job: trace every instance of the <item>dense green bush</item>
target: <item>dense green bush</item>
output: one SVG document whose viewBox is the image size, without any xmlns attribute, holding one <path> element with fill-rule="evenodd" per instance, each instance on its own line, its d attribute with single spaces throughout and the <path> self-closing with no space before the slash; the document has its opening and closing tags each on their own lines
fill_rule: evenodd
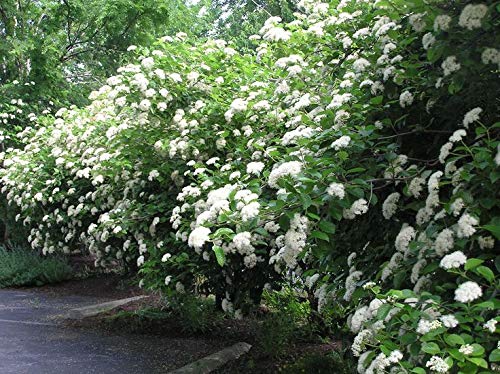
<svg viewBox="0 0 500 374">
<path fill-rule="evenodd" d="M 280 371 L 281 373 L 294 374 L 307 374 L 311 373 L 318 374 L 351 374 L 355 372 L 355 366 L 352 359 L 350 360 L 345 358 L 340 354 L 336 352 L 333 352 L 328 354 L 308 354 L 298 360 L 293 364 L 284 366 Z"/>
<path fill-rule="evenodd" d="M 35 252 L 23 249 L 15 248 L 10 251 L 0 247 L 0 288 L 5 287 L 32 286 L 39 286 L 56 283 L 72 278 L 72 269 L 64 259 L 52 257 L 41 257 Z"/>
<path fill-rule="evenodd" d="M 500 171 L 498 106 L 499 88 L 499 7 L 497 2 L 383 1 L 299 2 L 302 11 L 289 25 L 272 16 L 252 39 L 257 45 L 255 55 L 241 55 L 222 40 L 194 43 L 181 34 L 163 38 L 150 48 L 129 48 L 139 60 L 120 69 L 93 97 L 88 108 L 61 110 L 54 117 L 44 116 L 19 135 L 25 149 L 4 152 L 1 175 L 8 200 L 21 208 L 20 220 L 31 229 L 30 244 L 46 253 L 81 247 L 91 251 L 98 266 L 137 265 L 145 285 L 171 292 L 214 293 L 226 312 L 239 317 L 260 300 L 263 289 L 277 286 L 284 278 L 314 297 L 318 312 L 336 316 L 336 324 L 355 335 L 352 351 L 359 358 L 359 373 L 447 371 L 477 372 L 492 369 L 498 360 L 497 334 L 499 206 L 497 187 Z"/>
</svg>

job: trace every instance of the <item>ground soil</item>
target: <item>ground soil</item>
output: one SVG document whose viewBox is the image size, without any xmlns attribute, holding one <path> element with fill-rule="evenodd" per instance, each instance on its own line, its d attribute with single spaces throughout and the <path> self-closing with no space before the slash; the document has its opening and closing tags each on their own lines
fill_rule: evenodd
<svg viewBox="0 0 500 374">
<path fill-rule="evenodd" d="M 130 278 L 125 278 L 121 275 L 117 274 L 93 274 L 83 279 L 75 279 L 56 284 L 49 285 L 33 288 L 25 288 L 31 291 L 42 292 L 48 295 L 59 296 L 86 296 L 111 300 L 124 298 L 141 295 L 150 294 L 137 286 L 137 280 Z M 22 290 L 23 288 L 17 288 Z"/>
</svg>

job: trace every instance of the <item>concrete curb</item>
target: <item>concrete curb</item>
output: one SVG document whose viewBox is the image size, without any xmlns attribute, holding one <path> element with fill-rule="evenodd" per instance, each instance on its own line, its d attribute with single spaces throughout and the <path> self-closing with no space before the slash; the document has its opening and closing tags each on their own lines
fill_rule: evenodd
<svg viewBox="0 0 500 374">
<path fill-rule="evenodd" d="M 102 313 L 106 312 L 115 308 L 129 303 L 135 301 L 143 299 L 149 297 L 145 295 L 140 296 L 132 297 L 98 304 L 85 307 L 72 309 L 68 311 L 68 313 L 64 315 L 65 318 L 72 319 L 82 319 L 86 317 L 90 317 Z"/>
<path fill-rule="evenodd" d="M 252 346 L 249 343 L 241 342 L 213 354 L 180 368 L 170 372 L 167 374 L 207 374 L 219 368 L 228 362 L 237 359 L 250 350 Z"/>
</svg>

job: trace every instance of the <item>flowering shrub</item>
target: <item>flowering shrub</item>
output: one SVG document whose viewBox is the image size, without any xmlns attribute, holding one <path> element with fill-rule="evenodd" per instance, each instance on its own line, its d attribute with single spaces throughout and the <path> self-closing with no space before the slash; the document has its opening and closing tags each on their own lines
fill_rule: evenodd
<svg viewBox="0 0 500 374">
<path fill-rule="evenodd" d="M 3 156 L 2 180 L 8 200 L 21 207 L 20 221 L 31 228 L 30 243 L 47 253 L 85 248 L 95 255 L 97 266 L 111 266 L 120 261 L 139 267 L 145 285 L 172 290 L 216 293 L 224 311 L 239 316 L 259 300 L 263 289 L 286 277 L 298 282 L 316 298 L 319 311 L 339 304 L 349 315 L 348 326 L 355 335 L 352 351 L 359 359 L 358 372 L 366 373 L 393 371 L 476 372 L 493 368 L 498 359 L 496 332 L 499 258 L 495 251 L 499 230 L 497 184 L 499 176 L 498 68 L 498 8 L 493 1 L 480 4 L 464 2 L 425 4 L 420 1 L 333 1 L 329 4 L 303 0 L 295 21 L 285 24 L 273 16 L 251 40 L 258 44 L 254 55 L 241 55 L 223 41 L 208 41 L 201 45 L 184 40 L 184 35 L 164 38 L 150 48 L 136 49 L 138 63 L 124 66 L 92 98 L 89 108 L 61 110 L 53 117 L 40 117 L 38 124 L 18 134 L 25 148 L 8 150 Z"/>
</svg>

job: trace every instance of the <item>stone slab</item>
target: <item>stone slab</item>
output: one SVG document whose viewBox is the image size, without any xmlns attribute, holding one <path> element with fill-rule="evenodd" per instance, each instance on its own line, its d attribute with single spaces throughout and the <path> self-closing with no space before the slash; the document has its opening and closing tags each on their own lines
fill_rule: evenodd
<svg viewBox="0 0 500 374">
<path fill-rule="evenodd" d="M 207 374 L 221 367 L 228 362 L 236 359 L 249 352 L 252 346 L 250 344 L 243 342 L 239 342 L 230 347 L 224 349 L 211 355 L 205 357 L 190 364 L 170 372 L 169 374 Z"/>
</svg>

